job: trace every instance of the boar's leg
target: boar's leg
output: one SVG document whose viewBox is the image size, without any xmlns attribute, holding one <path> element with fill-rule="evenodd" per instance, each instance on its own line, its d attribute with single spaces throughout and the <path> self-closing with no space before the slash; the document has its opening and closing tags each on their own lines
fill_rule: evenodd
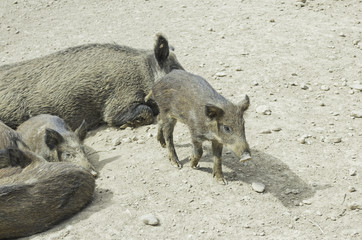
<svg viewBox="0 0 362 240">
<path fill-rule="evenodd" d="M 159 116 L 158 118 L 158 126 L 157 139 L 160 143 L 163 148 L 167 147 L 166 146 L 165 137 L 164 139 L 163 130 L 164 125 L 161 119 L 160 118 Z"/>
<path fill-rule="evenodd" d="M 202 156 L 203 152 L 202 146 L 202 142 L 197 140 L 194 138 L 192 138 L 193 147 L 194 147 L 192 156 L 191 157 L 191 168 L 195 168 L 195 169 L 199 167 L 198 164 L 199 161 Z"/>
<path fill-rule="evenodd" d="M 224 178 L 222 171 L 222 163 L 221 159 L 223 146 L 222 144 L 214 140 L 213 142 L 212 140 L 212 150 L 214 158 L 213 175 L 213 177 L 216 177 L 216 180 L 221 183 L 224 184 L 228 183 L 227 182 Z"/>
<path fill-rule="evenodd" d="M 114 117 L 114 118 L 109 119 L 105 119 L 105 120 L 109 125 L 114 126 L 119 126 L 123 129 L 127 127 L 135 128 L 143 125 L 147 125 L 152 123 L 154 119 L 154 115 L 152 110 L 149 106 L 141 104 L 128 108 L 126 111 L 118 113 Z"/>
<path fill-rule="evenodd" d="M 169 159 L 171 162 L 171 164 L 179 168 L 183 167 L 182 166 L 179 160 L 175 150 L 173 139 L 173 131 L 177 120 L 172 118 L 169 118 L 162 120 L 163 124 L 163 134 L 165 138 L 167 149 L 168 147 L 169 155 Z"/>
</svg>

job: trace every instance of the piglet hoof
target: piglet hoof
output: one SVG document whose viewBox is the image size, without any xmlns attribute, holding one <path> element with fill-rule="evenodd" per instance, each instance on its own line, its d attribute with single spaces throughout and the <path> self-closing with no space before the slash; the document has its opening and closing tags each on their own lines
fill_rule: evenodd
<svg viewBox="0 0 362 240">
<path fill-rule="evenodd" d="M 197 162 L 192 160 L 191 158 L 191 162 L 190 165 L 192 169 L 198 170 L 200 167 L 199 163 L 198 165 L 198 160 Z"/>
<path fill-rule="evenodd" d="M 182 165 L 180 161 L 172 159 L 170 159 L 171 165 L 179 169 L 183 168 L 182 167 Z"/>
<path fill-rule="evenodd" d="M 227 185 L 227 181 L 221 174 L 221 176 L 218 174 L 214 174 L 215 179 L 216 177 L 216 182 L 219 184 L 223 185 Z"/>
<path fill-rule="evenodd" d="M 200 169 L 200 165 L 199 164 L 195 165 L 197 166 L 191 165 L 191 168 L 196 170 Z"/>
</svg>

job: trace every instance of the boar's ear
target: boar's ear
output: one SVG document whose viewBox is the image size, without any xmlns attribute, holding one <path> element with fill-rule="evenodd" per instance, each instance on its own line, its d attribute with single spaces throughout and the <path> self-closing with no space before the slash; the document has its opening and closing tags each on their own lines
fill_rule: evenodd
<svg viewBox="0 0 362 240">
<path fill-rule="evenodd" d="M 64 138 L 56 131 L 52 129 L 46 128 L 45 141 L 46 145 L 51 149 L 49 150 L 53 150 L 56 146 L 64 141 Z"/>
<path fill-rule="evenodd" d="M 85 120 L 83 120 L 81 124 L 75 131 L 76 136 L 78 137 L 80 141 L 83 141 L 85 139 L 87 132 L 87 124 Z"/>
<path fill-rule="evenodd" d="M 0 169 L 3 168 L 9 167 L 10 165 L 10 157 L 8 153 L 8 150 L 0 150 Z"/>
<path fill-rule="evenodd" d="M 249 107 L 250 105 L 250 101 L 248 95 L 245 95 L 245 99 L 243 100 L 238 104 L 241 111 L 242 112 L 246 111 Z"/>
<path fill-rule="evenodd" d="M 20 149 L 14 148 L 7 148 L 9 149 L 1 150 L 0 151 L 0 168 L 11 167 L 9 166 L 14 167 L 19 166 L 23 168 L 30 164 L 32 162 L 31 161 Z"/>
<path fill-rule="evenodd" d="M 208 104 L 205 107 L 205 113 L 207 117 L 211 120 L 218 120 L 224 115 L 224 111 L 220 108 L 214 105 Z"/>
<path fill-rule="evenodd" d="M 169 55 L 169 47 L 167 39 L 161 34 L 157 34 L 156 36 L 156 40 L 154 48 L 154 54 L 157 61 L 161 68 L 162 66 L 163 68 L 163 64 L 168 57 Z"/>
</svg>

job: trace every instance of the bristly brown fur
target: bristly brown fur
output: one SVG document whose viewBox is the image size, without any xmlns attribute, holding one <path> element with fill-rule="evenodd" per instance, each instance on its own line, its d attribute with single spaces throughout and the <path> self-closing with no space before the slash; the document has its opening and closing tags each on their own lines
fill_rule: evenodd
<svg viewBox="0 0 362 240">
<path fill-rule="evenodd" d="M 161 77 L 174 69 L 183 69 L 173 52 L 169 52 L 167 38 L 160 34 L 156 38 L 155 46 L 153 51 L 141 50 L 115 44 L 89 44 L 70 48 L 42 57 L 10 65 L 0 66 L 0 120 L 14 129 L 23 122 L 33 116 L 45 113 L 58 116 L 65 120 L 74 131 L 84 119 L 92 128 L 102 123 L 106 123 L 110 126 L 120 126 L 127 124 L 133 127 L 152 123 L 155 115 L 155 106 L 144 102 L 145 95 L 151 90 L 153 83 Z"/>
</svg>

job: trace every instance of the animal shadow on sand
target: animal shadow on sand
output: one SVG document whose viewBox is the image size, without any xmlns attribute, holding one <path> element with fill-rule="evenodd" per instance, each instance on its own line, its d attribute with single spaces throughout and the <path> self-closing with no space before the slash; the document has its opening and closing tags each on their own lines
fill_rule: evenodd
<svg viewBox="0 0 362 240">
<path fill-rule="evenodd" d="M 241 181 L 251 185 L 253 181 L 263 183 L 266 187 L 265 192 L 271 193 L 275 197 L 286 207 L 290 208 L 303 201 L 303 200 L 311 198 L 315 193 L 317 189 L 308 184 L 289 168 L 287 164 L 271 155 L 265 153 L 254 149 L 252 152 L 252 160 L 244 164 L 240 162 L 230 153 L 224 153 L 222 163 L 224 167 L 223 171 L 224 175 L 228 182 Z M 209 154 L 210 150 L 205 152 L 205 155 L 201 158 L 200 163 L 201 167 L 198 169 L 208 173 L 212 173 L 212 168 L 208 167 L 202 167 L 203 162 L 212 162 L 212 155 Z M 180 161 L 184 166 L 189 164 L 189 159 L 187 158 Z"/>
</svg>

